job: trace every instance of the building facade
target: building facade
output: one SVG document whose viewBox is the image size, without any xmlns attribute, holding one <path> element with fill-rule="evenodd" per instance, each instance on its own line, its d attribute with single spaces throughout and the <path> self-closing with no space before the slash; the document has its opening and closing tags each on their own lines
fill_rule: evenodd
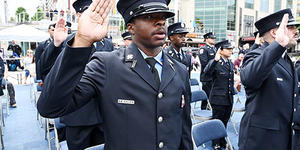
<svg viewBox="0 0 300 150">
<path fill-rule="evenodd" d="M 254 23 L 261 18 L 264 17 L 281 9 L 291 8 L 295 16 L 299 16 L 300 14 L 300 10 L 297 11 L 298 3 L 300 3 L 295 0 L 195 0 L 195 12 L 196 32 L 203 32 L 203 33 L 211 31 L 215 33 L 217 37 L 216 41 L 220 41 L 226 38 L 237 45 L 240 37 L 249 36 L 253 36 L 253 34 L 256 30 Z M 296 12 L 299 13 L 296 15 Z"/>
</svg>

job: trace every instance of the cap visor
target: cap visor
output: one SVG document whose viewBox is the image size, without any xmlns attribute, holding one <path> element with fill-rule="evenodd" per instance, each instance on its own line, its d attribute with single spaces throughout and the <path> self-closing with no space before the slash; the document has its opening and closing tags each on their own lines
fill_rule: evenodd
<svg viewBox="0 0 300 150">
<path fill-rule="evenodd" d="M 171 17 L 175 16 L 175 12 L 174 14 L 173 12 L 169 10 L 159 9 L 154 9 L 156 10 L 152 10 L 145 12 L 140 13 L 135 16 L 138 16 L 147 14 L 160 13 L 165 13 L 167 16 L 167 18 L 171 18 Z"/>
<path fill-rule="evenodd" d="M 291 22 L 286 25 L 288 26 L 300 26 L 300 22 L 293 21 L 295 22 Z"/>
</svg>

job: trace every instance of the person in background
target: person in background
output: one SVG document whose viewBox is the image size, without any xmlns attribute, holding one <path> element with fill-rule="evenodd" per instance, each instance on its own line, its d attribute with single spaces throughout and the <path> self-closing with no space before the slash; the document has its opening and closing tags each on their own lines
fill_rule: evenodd
<svg viewBox="0 0 300 150">
<path fill-rule="evenodd" d="M 17 44 L 16 44 L 14 40 L 12 40 L 10 45 L 8 46 L 7 50 L 10 50 L 14 52 L 12 53 L 15 53 L 19 58 L 21 56 L 22 52 L 22 51 L 21 47 Z"/>
<path fill-rule="evenodd" d="M 213 119 L 218 119 L 222 121 L 225 127 L 226 127 L 231 114 L 233 104 L 234 86 L 234 76 L 233 63 L 229 59 L 232 53 L 233 46 L 226 40 L 220 42 L 216 44 L 216 48 L 219 48 L 216 54 L 214 59 L 209 61 L 203 72 L 207 76 L 211 76 L 213 80 L 212 81 L 212 87 L 209 98 L 212 108 L 213 115 Z M 221 150 L 222 148 L 226 148 L 226 143 L 225 138 L 220 138 L 222 139 L 213 140 L 212 144 L 214 149 L 215 150 Z"/>
<path fill-rule="evenodd" d="M 238 56 L 238 57 L 234 62 L 234 70 L 240 71 L 239 70 L 239 69 L 241 65 L 244 58 L 244 53 L 240 53 Z"/>
<path fill-rule="evenodd" d="M 90 102 L 80 109 L 64 116 L 60 117 L 60 122 L 66 125 L 66 138 L 67 144 L 69 149 L 75 150 L 79 150 L 87 148 L 96 145 L 102 144 L 105 142 L 102 124 L 102 117 L 96 112 L 99 112 L 98 106 L 98 102 L 92 97 Z M 62 52 L 67 45 L 67 41 L 73 38 L 77 33 L 73 33 L 68 36 L 66 32 L 65 22 L 62 18 L 57 22 L 57 26 L 55 29 L 55 34 L 53 42 L 51 42 L 41 56 L 41 61 L 38 63 L 41 68 L 42 79 L 44 80 L 48 74 L 55 63 L 56 60 Z M 109 52 L 113 51 L 113 44 L 111 38 L 103 38 L 105 39 L 93 43 L 94 48 L 92 52 L 102 52 L 104 51 Z M 93 0 L 78 0 L 73 3 L 74 8 L 77 13 L 79 19 L 82 15 L 89 7 Z"/>
<path fill-rule="evenodd" d="M 41 74 L 39 68 L 41 67 L 39 67 L 37 62 L 39 62 L 40 58 L 40 57 L 45 49 L 48 45 L 49 44 L 53 41 L 54 32 L 55 26 L 55 24 L 50 24 L 48 27 L 48 32 L 50 37 L 46 40 L 42 42 L 39 43 L 37 48 L 35 49 L 35 53 L 36 71 L 35 70 L 36 74 L 36 80 L 38 84 L 37 86 L 38 90 L 39 91 L 40 91 L 43 84 L 41 77 Z M 53 12 L 51 13 L 52 8 L 50 11 L 50 17 L 51 15 L 52 13 L 53 15 Z"/>
<path fill-rule="evenodd" d="M 132 38 L 130 32 L 126 31 L 128 32 L 124 32 L 122 35 L 123 41 L 125 45 L 125 47 L 129 47 L 129 46 L 132 42 Z"/>
<path fill-rule="evenodd" d="M 239 55 L 241 53 L 246 54 L 249 50 L 249 43 L 245 43 L 247 44 L 244 44 L 242 48 L 239 52 Z"/>
<path fill-rule="evenodd" d="M 171 42 L 170 46 L 166 48 L 165 47 L 165 52 L 171 56 L 172 58 L 185 65 L 187 70 L 188 70 L 190 76 L 190 74 L 192 69 L 191 56 L 191 55 L 184 52 L 183 53 L 182 47 L 184 47 L 185 43 L 185 37 L 188 32 L 185 28 L 185 24 L 180 22 L 172 24 L 168 28 L 168 38 Z"/>
<path fill-rule="evenodd" d="M 27 53 L 27 54 L 23 59 L 23 63 L 25 67 L 25 73 L 24 84 L 26 85 L 28 81 L 27 80 L 30 75 L 30 73 L 29 66 L 31 65 L 33 57 L 33 52 L 32 50 L 28 50 Z"/>
<path fill-rule="evenodd" d="M 201 64 L 201 69 L 200 80 L 202 83 L 202 88 L 205 92 L 208 97 L 209 97 L 211 89 L 212 83 L 212 78 L 208 76 L 204 76 L 203 72 L 205 68 L 209 61 L 214 59 L 215 55 L 217 50 L 214 45 L 215 45 L 215 40 L 216 36 L 211 32 L 209 32 L 204 35 L 203 36 L 206 43 L 205 46 L 201 47 L 199 51 L 199 56 Z M 207 101 L 202 101 L 201 105 L 201 109 L 203 110 L 207 109 Z"/>
<path fill-rule="evenodd" d="M 260 35 L 258 31 L 257 31 L 255 32 L 254 33 L 254 34 L 256 38 L 255 39 L 255 43 L 250 47 L 249 51 L 259 48 L 264 42 L 262 37 Z"/>
<path fill-rule="evenodd" d="M 15 98 L 15 92 L 13 84 L 7 80 L 8 73 L 8 69 L 5 68 L 4 62 L 1 56 L 0 59 L 0 78 L 2 89 L 5 89 L 7 87 L 8 94 L 10 99 L 10 105 L 12 108 L 16 108 L 17 106 Z M 2 90 L 1 89 L 0 95 L 3 95 L 4 94 Z"/>
</svg>

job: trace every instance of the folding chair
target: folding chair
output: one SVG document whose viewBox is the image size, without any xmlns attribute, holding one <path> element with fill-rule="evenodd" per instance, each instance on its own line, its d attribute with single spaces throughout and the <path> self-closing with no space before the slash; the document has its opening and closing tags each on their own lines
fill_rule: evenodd
<svg viewBox="0 0 300 150">
<path fill-rule="evenodd" d="M 5 84 L 5 89 L 3 89 L 3 91 L 4 95 L 0 96 L 1 99 L 3 100 L 4 98 L 4 101 L 1 102 L 3 102 L 7 105 L 5 105 L 7 115 L 9 116 L 10 112 L 9 109 L 10 101 L 10 97 L 8 93 L 7 86 L 7 84 Z M 1 87 L 2 85 L 2 81 L 0 80 L 1 85 L 0 83 Z"/>
<path fill-rule="evenodd" d="M 233 120 L 232 118 L 234 113 L 237 112 L 244 112 L 246 111 L 245 106 L 245 100 L 243 101 L 241 101 L 240 96 L 238 91 L 237 94 L 234 96 L 236 96 L 236 100 L 233 105 L 233 107 L 230 118 L 230 121 L 232 124 L 236 135 L 238 135 L 238 131 L 236 125 L 236 124 Z"/>
<path fill-rule="evenodd" d="M 197 79 L 191 78 L 190 81 L 190 85 L 193 86 L 199 86 L 199 83 Z"/>
<path fill-rule="evenodd" d="M 37 119 L 39 122 L 41 129 L 43 127 L 43 123 L 41 122 L 43 122 L 43 118 L 42 117 L 39 113 L 37 109 Z M 37 108 L 37 103 L 39 98 L 41 94 L 41 91 L 36 91 L 35 94 L 35 105 Z"/>
<path fill-rule="evenodd" d="M 61 123 L 60 124 L 60 119 L 58 118 L 53 119 L 45 118 L 45 138 L 47 139 L 49 147 L 49 150 L 51 150 L 52 149 L 51 144 L 52 146 L 52 142 L 50 141 L 54 140 L 55 144 L 55 150 L 68 150 L 67 145 L 67 143 L 65 141 L 61 142 L 59 142 L 57 130 L 58 129 L 65 127 L 65 124 Z M 53 136 L 51 136 L 51 131 L 55 132 Z"/>
<path fill-rule="evenodd" d="M 193 120 L 199 119 L 198 120 L 204 121 L 212 119 L 212 111 L 210 110 L 201 110 L 201 108 L 197 108 L 195 107 L 197 102 L 205 100 L 208 100 L 208 98 L 207 97 L 206 93 L 202 90 L 198 90 L 196 91 L 192 91 L 192 94 L 191 103 L 194 103 L 194 107 L 192 107 L 191 112 L 191 113 Z M 209 102 L 209 100 L 208 103 L 208 107 L 212 108 L 211 107 L 211 106 Z"/>
<path fill-rule="evenodd" d="M 226 131 L 225 127 L 221 121 L 217 119 L 215 119 L 211 120 L 205 121 L 195 125 L 193 125 L 192 130 L 192 135 L 193 143 L 195 148 L 193 149 L 196 149 L 205 143 L 209 141 L 217 139 L 222 138 L 224 137 L 227 142 L 227 147 L 229 150 L 233 150 L 233 148 Z"/>
<path fill-rule="evenodd" d="M 4 148 L 3 135 L 4 135 L 3 132 L 3 128 L 5 124 L 4 123 L 4 118 L 2 105 L 2 101 L 0 101 L 0 110 L 1 108 L 0 112 L 1 118 L 0 117 L 1 120 L 0 125 L 1 123 L 0 128 L 0 149 L 3 150 Z"/>
<path fill-rule="evenodd" d="M 98 145 L 87 148 L 84 150 L 103 150 L 104 148 L 104 144 L 100 144 L 102 145 Z"/>
<path fill-rule="evenodd" d="M 201 90 L 199 89 L 201 89 L 199 83 L 197 79 L 191 78 L 190 81 L 191 91 Z"/>
</svg>

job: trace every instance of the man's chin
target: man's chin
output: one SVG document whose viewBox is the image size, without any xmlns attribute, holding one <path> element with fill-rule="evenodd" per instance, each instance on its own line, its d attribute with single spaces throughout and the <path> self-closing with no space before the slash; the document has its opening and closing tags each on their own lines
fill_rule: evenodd
<svg viewBox="0 0 300 150">
<path fill-rule="evenodd" d="M 158 40 L 154 42 L 153 45 L 158 46 L 156 47 L 163 46 L 165 44 L 165 40 Z"/>
</svg>

